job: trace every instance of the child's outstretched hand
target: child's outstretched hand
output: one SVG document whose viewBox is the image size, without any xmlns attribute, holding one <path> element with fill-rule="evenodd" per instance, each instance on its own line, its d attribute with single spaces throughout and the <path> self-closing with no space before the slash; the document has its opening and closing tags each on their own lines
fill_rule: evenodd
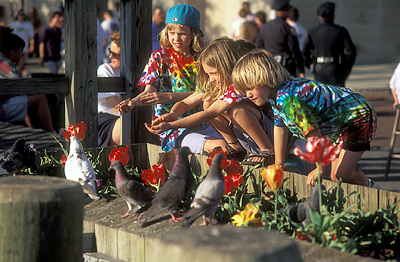
<svg viewBox="0 0 400 262">
<path fill-rule="evenodd" d="M 171 122 L 177 120 L 178 117 L 173 113 L 171 112 L 172 113 L 168 113 L 161 116 L 152 121 L 152 126 L 158 125 L 163 122 Z"/>
<path fill-rule="evenodd" d="M 135 105 L 135 102 L 130 99 L 127 99 L 122 101 L 117 105 L 115 107 L 116 110 L 122 113 L 126 113 L 133 109 Z"/>
<path fill-rule="evenodd" d="M 145 123 L 145 126 L 149 131 L 150 132 L 156 135 L 157 135 L 167 130 L 171 129 L 171 126 L 169 122 L 161 122 L 160 124 L 156 125 L 155 126 L 153 122 L 152 126 L 147 123 Z"/>
</svg>

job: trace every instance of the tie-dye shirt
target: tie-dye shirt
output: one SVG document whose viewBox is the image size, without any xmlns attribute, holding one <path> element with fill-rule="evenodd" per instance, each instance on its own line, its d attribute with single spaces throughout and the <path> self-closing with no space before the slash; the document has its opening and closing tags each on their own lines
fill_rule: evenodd
<svg viewBox="0 0 400 262">
<path fill-rule="evenodd" d="M 138 83 L 138 88 L 144 90 L 145 85 L 150 85 L 157 88 L 157 92 L 188 92 L 195 91 L 198 61 L 195 60 L 193 56 L 185 57 L 175 52 L 173 48 L 165 48 L 153 52 Z M 204 129 L 207 125 L 206 123 L 192 128 L 181 128 L 168 130 L 158 135 L 161 142 L 162 151 L 168 151 L 174 149 L 176 146 L 176 140 L 187 130 L 194 131 Z M 174 104 L 173 101 L 165 104 L 158 104 L 154 106 L 154 119 L 169 112 Z M 201 105 L 194 107 L 181 116 L 180 118 L 182 118 L 197 112 L 201 111 Z"/>
<path fill-rule="evenodd" d="M 337 142 L 350 124 L 362 124 L 368 122 L 376 123 L 376 115 L 373 108 L 367 100 L 361 95 L 346 88 L 333 86 L 302 78 L 294 78 L 279 88 L 277 92 L 276 101 L 271 101 L 273 107 L 275 122 L 275 126 L 281 127 L 286 125 L 295 136 L 305 139 L 305 136 L 311 131 L 319 128 L 323 136 L 328 136 L 332 142 Z M 366 136 L 369 141 L 372 140 L 376 127 L 371 129 L 371 133 Z"/>
</svg>

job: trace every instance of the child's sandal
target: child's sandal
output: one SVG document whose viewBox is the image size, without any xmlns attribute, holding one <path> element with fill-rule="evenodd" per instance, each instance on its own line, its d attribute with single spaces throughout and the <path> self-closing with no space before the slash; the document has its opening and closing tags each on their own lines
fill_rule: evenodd
<svg viewBox="0 0 400 262">
<path fill-rule="evenodd" d="M 229 145 L 226 146 L 227 153 L 228 151 L 227 158 L 229 160 L 235 160 L 240 162 L 244 160 L 247 155 L 247 152 L 245 151 L 238 151 L 233 148 Z"/>
</svg>

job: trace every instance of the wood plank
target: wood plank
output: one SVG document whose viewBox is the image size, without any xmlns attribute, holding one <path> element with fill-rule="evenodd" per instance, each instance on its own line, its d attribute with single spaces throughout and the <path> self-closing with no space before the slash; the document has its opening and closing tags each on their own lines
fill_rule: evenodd
<svg viewBox="0 0 400 262">
<path fill-rule="evenodd" d="M 124 93 L 125 91 L 125 78 L 123 77 L 99 77 L 97 78 L 98 84 L 98 92 L 119 92 Z"/>
<path fill-rule="evenodd" d="M 65 30 L 66 38 L 66 53 L 65 57 L 66 63 L 65 74 L 70 80 L 70 92 L 65 96 L 66 112 L 66 126 L 84 121 L 87 127 L 85 139 L 82 142 L 83 147 L 97 147 L 98 126 L 97 115 L 98 100 L 97 71 L 97 48 L 96 37 L 97 33 L 96 16 L 96 0 L 91 0 L 81 1 L 65 0 L 65 12 L 66 26 Z"/>
<path fill-rule="evenodd" d="M 0 93 L 3 95 L 18 95 L 41 94 L 55 94 L 53 93 L 62 94 L 67 94 L 69 91 L 68 78 L 23 78 L 19 79 L 0 79 Z"/>
<path fill-rule="evenodd" d="M 140 91 L 136 86 L 138 81 L 151 53 L 151 30 L 152 2 L 145 0 L 126 0 L 121 2 L 121 76 L 125 76 L 125 94 L 124 99 L 136 96 Z M 126 131 L 131 129 L 131 132 L 122 132 L 122 144 L 150 142 L 154 137 L 144 126 L 145 122 L 151 123 L 152 107 L 138 107 L 134 109 L 132 113 L 122 115 L 122 130 Z"/>
<path fill-rule="evenodd" d="M 18 95 L 41 94 L 67 94 L 69 91 L 69 78 L 23 78 L 21 79 L 0 79 L 0 93 L 3 95 Z M 98 92 L 125 92 L 125 77 L 98 77 Z"/>
</svg>

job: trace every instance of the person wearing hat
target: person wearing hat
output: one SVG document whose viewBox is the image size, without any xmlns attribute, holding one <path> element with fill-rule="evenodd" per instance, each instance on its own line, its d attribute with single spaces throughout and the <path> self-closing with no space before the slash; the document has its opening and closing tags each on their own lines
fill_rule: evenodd
<svg viewBox="0 0 400 262">
<path fill-rule="evenodd" d="M 166 18 L 166 25 L 160 34 L 160 45 L 163 48 L 153 52 L 146 66 L 138 83 L 138 88 L 143 91 L 134 98 L 123 101 L 115 108 L 124 114 L 137 106 L 145 106 L 154 105 L 154 119 L 170 112 L 174 103 L 182 100 L 194 92 L 196 85 L 197 69 L 198 63 L 197 59 L 204 46 L 202 38 L 203 34 L 200 28 L 200 12 L 195 8 L 186 4 L 180 4 L 172 7 L 168 10 Z M 210 126 L 206 123 L 191 128 L 180 128 L 163 132 L 158 135 L 161 142 L 161 147 L 163 151 L 167 152 L 173 149 L 188 146 L 192 153 L 197 153 L 210 152 L 216 147 L 226 148 L 227 142 Z M 199 104 L 181 116 L 185 117 L 202 110 L 201 104 Z"/>
<path fill-rule="evenodd" d="M 304 61 L 299 46 L 297 36 L 295 30 L 286 23 L 287 13 L 290 6 L 290 0 L 275 0 L 271 7 L 271 8 L 275 10 L 275 19 L 268 22 L 262 27 L 255 42 L 256 46 L 264 49 L 271 53 L 279 63 L 280 63 L 294 76 L 304 77 Z"/>
<path fill-rule="evenodd" d="M 339 86 L 345 86 L 345 81 L 348 77 L 354 64 L 356 57 L 356 48 L 346 28 L 345 27 L 334 24 L 335 10 L 335 3 L 331 2 L 325 2 L 318 7 L 317 12 L 319 20 L 319 24 L 308 31 L 308 35 L 304 43 L 303 53 L 305 61 L 305 65 L 313 71 L 315 80 L 324 83 Z"/>
</svg>

